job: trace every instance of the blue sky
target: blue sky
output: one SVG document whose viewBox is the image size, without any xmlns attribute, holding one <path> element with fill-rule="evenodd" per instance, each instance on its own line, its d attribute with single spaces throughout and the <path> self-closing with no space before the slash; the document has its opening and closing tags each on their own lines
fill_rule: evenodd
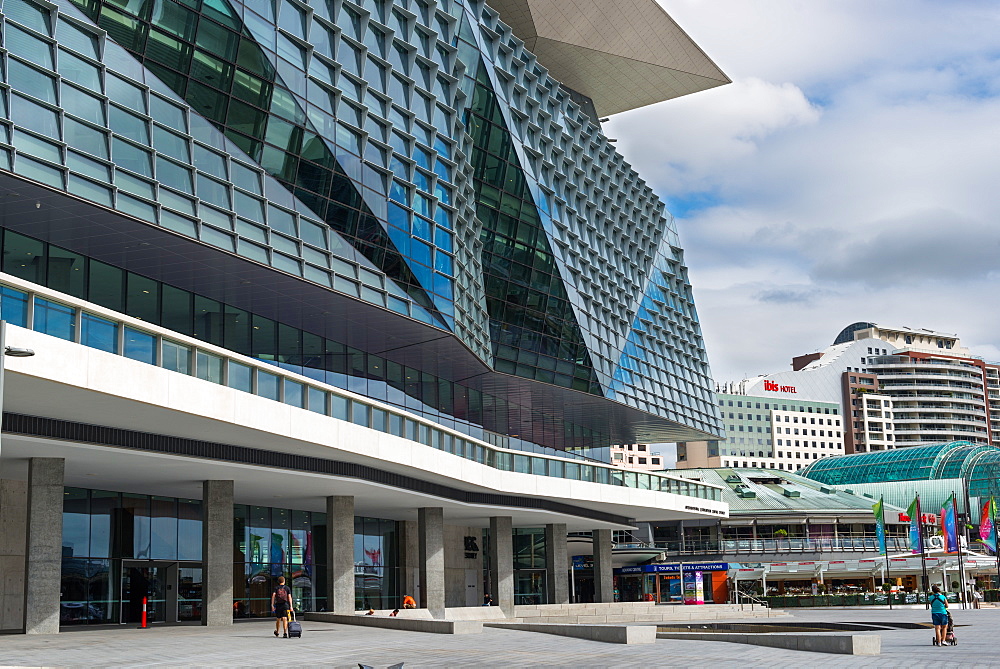
<svg viewBox="0 0 1000 669">
<path fill-rule="evenodd" d="M 954 332 L 977 354 L 1000 361 L 1000 37 L 1000 2 L 894 0 L 658 0 L 733 81 L 730 85 L 612 117 L 606 128 L 622 152 L 666 202 L 677 219 L 715 379 L 722 381 L 787 369 L 792 356 L 825 348 L 846 324 L 862 320 Z"/>
</svg>

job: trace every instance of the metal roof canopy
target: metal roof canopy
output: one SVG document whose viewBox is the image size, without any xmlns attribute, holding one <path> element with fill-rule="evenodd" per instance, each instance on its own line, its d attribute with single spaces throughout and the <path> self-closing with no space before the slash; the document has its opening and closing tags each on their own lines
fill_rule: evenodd
<svg viewBox="0 0 1000 669">
<path fill-rule="evenodd" d="M 655 0 L 489 0 L 489 4 L 557 81 L 592 99 L 599 116 L 610 115 L 730 83 L 732 82 Z"/>
</svg>

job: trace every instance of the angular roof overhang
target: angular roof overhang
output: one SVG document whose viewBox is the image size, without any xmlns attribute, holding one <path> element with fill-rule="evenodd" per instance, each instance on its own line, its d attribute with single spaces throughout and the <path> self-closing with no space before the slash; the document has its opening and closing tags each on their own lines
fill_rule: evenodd
<svg viewBox="0 0 1000 669">
<path fill-rule="evenodd" d="M 655 0 L 489 0 L 488 4 L 494 9 L 552 76 L 566 86 L 592 99 L 599 116 L 610 115 L 726 84 L 732 82 L 663 9 Z"/>
</svg>

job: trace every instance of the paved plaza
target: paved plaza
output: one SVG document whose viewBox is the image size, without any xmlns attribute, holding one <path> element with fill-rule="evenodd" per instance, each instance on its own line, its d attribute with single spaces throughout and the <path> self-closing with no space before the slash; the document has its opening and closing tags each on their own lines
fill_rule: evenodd
<svg viewBox="0 0 1000 669">
<path fill-rule="evenodd" d="M 78 630 L 47 636 L 0 635 L 0 666 L 37 667 L 129 666 L 134 667 L 231 666 L 314 666 L 357 667 L 359 663 L 381 668 L 403 661 L 406 667 L 889 667 L 1000 667 L 998 636 L 1000 629 L 1000 608 L 956 612 L 958 647 L 933 648 L 930 630 L 901 629 L 882 633 L 882 656 L 858 657 L 781 650 L 720 642 L 659 640 L 653 645 L 621 646 L 533 633 L 486 628 L 482 634 L 454 636 L 395 631 L 321 623 L 306 622 L 304 639 L 274 639 L 268 622 L 244 622 L 222 630 L 188 626 L 147 629 Z M 929 617 L 924 611 L 840 610 L 798 610 L 793 617 L 779 620 L 838 622 L 923 622 Z"/>
</svg>

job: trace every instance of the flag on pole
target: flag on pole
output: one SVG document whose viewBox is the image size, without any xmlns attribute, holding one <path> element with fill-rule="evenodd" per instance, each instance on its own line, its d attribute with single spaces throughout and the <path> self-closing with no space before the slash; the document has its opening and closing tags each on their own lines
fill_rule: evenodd
<svg viewBox="0 0 1000 669">
<path fill-rule="evenodd" d="M 942 506 L 942 519 L 941 519 L 945 553 L 958 553 L 957 518 L 954 492 Z"/>
<path fill-rule="evenodd" d="M 912 552 L 918 554 L 923 552 L 923 543 L 921 537 L 918 498 L 915 498 L 907 510 L 907 514 L 909 518 L 909 533 Z"/>
<path fill-rule="evenodd" d="M 872 506 L 875 519 L 875 526 L 879 549 L 880 554 L 886 555 L 887 553 L 884 516 L 883 501 L 881 498 L 878 502 Z"/>
<path fill-rule="evenodd" d="M 996 504 L 995 500 L 992 496 L 983 506 L 979 531 L 981 542 L 995 553 L 997 552 L 996 534 L 994 530 L 994 526 L 996 517 Z"/>
</svg>

